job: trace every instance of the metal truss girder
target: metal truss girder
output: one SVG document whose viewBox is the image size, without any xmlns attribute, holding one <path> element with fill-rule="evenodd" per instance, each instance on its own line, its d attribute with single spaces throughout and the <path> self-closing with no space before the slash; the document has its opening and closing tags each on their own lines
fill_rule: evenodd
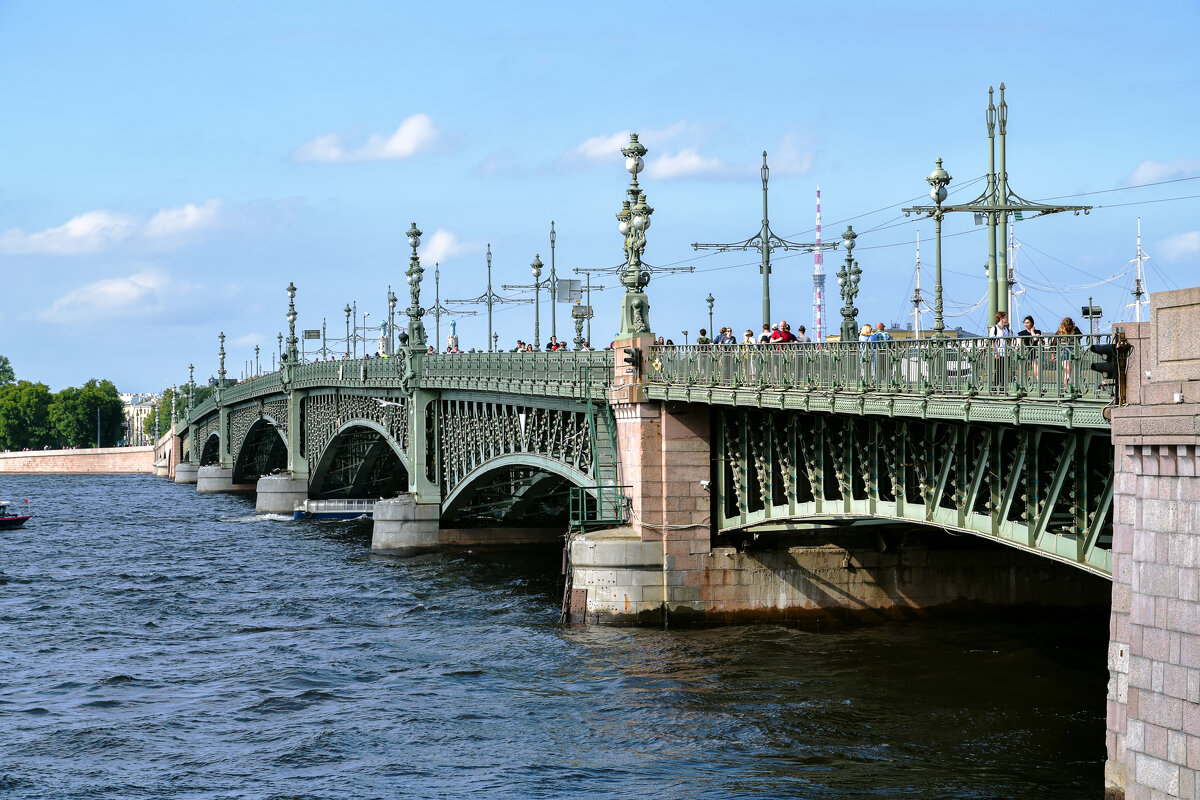
<svg viewBox="0 0 1200 800">
<path fill-rule="evenodd" d="M 1087 546 L 1065 521 L 1070 496 L 1084 489 L 1072 476 L 1083 441 L 1099 436 L 1093 432 L 1056 429 L 1017 429 L 944 421 L 865 420 L 861 417 L 795 414 L 770 410 L 728 409 L 718 415 L 716 444 L 722 465 L 715 487 L 719 529 L 726 532 L 761 526 L 856 518 L 925 524 L 968 533 L 1069 563 L 1100 575 L 1109 575 L 1111 556 L 1104 536 L 1110 525 L 1111 486 L 1087 497 Z M 811 497 L 800 498 L 799 492 L 759 492 L 754 489 L 781 474 L 792 474 L 812 490 Z M 1084 448 L 1090 460 L 1083 462 L 1095 475 L 1111 471 L 1107 447 Z M 1043 484 L 1037 475 L 1039 446 L 1054 457 L 1052 473 Z M 822 476 L 824 452 L 842 477 L 827 483 Z M 921 503 L 909 498 L 909 484 L 923 487 Z M 1019 498 L 1026 509 L 1021 519 L 1012 519 Z M 776 462 L 795 452 L 795 466 Z M 1002 460 L 1012 437 L 1012 460 Z"/>
</svg>

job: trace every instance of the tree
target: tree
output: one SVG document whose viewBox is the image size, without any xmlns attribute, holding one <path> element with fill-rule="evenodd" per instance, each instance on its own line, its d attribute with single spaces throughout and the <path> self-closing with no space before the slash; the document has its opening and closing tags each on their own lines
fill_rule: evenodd
<svg viewBox="0 0 1200 800">
<path fill-rule="evenodd" d="M 15 372 L 8 357 L 0 354 L 0 387 L 7 386 L 14 384 L 16 380 Z"/>
<path fill-rule="evenodd" d="M 49 409 L 53 400 L 48 385 L 23 381 L 0 386 L 0 448 L 5 450 L 38 449 L 55 444 L 57 438 L 50 420 Z"/>
<path fill-rule="evenodd" d="M 125 437 L 124 424 L 124 405 L 114 384 L 107 380 L 91 379 L 80 388 L 70 387 L 55 394 L 50 410 L 50 420 L 61 441 L 66 445 L 77 447 L 113 447 Z M 100 429 L 100 442 L 96 440 L 98 422 Z"/>
</svg>

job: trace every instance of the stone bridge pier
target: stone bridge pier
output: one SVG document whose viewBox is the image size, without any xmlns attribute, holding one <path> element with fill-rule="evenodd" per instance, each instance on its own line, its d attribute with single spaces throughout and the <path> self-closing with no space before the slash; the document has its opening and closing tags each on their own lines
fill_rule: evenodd
<svg viewBox="0 0 1200 800">
<path fill-rule="evenodd" d="M 1194 333 L 1200 317 L 1200 288 L 1152 294 L 1150 322 L 1121 326 L 1133 347 L 1128 363 L 1128 403 L 1111 411 L 1116 470 L 1114 550 L 1107 720 L 1106 790 L 1109 796 L 1141 800 L 1198 797 L 1200 766 L 1200 450 L 1200 355 Z"/>
</svg>

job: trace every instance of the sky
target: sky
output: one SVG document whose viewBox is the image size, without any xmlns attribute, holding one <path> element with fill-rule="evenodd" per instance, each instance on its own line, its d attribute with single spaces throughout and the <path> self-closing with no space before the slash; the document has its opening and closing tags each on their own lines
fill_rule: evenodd
<svg viewBox="0 0 1200 800">
<path fill-rule="evenodd" d="M 448 302 L 484 295 L 489 243 L 497 294 L 529 298 L 530 267 L 536 253 L 550 270 L 552 220 L 556 277 L 583 278 L 572 270 L 613 268 L 624 260 L 616 218 L 630 179 L 619 151 L 634 130 L 648 150 L 640 183 L 654 212 L 644 260 L 657 267 L 694 267 L 694 273 L 658 272 L 647 289 L 654 332 L 680 343 L 708 325 L 707 294 L 714 295 L 714 326 L 760 327 L 762 290 L 758 252 L 693 251 L 692 242 L 740 242 L 758 233 L 762 216 L 761 153 L 769 152 L 771 228 L 783 238 L 812 242 L 819 183 L 825 242 L 854 225 L 860 269 L 859 321 L 909 322 L 919 235 L 922 289 L 932 306 L 935 223 L 899 211 L 928 201 L 927 177 L 939 156 L 952 177 L 949 202 L 968 201 L 984 189 L 988 87 L 1007 86 L 1009 184 L 1021 198 L 1096 206 L 1088 215 L 1059 214 L 1015 223 L 1016 310 L 1049 331 L 1093 296 L 1105 326 L 1133 318 L 1131 273 L 1140 219 L 1149 291 L 1200 286 L 1200 61 L 1194 49 L 1200 9 L 1196 2 L 991 4 L 933 3 L 668 2 L 628 5 L 556 3 L 53 3 L 0 0 L 0 67 L 5 112 L 0 127 L 0 349 L 20 377 L 60 388 L 106 377 L 127 393 L 155 390 L 216 374 L 219 332 L 226 333 L 227 374 L 241 378 L 258 344 L 264 371 L 287 328 L 287 284 L 295 282 L 299 329 L 326 328 L 344 350 L 347 303 L 373 338 L 386 315 L 389 285 L 407 307 L 408 226 L 422 229 L 423 306 L 440 301 L 455 312 L 460 347 L 486 349 L 486 308 Z M 967 213 L 944 222 L 943 259 L 947 327 L 984 331 L 986 236 Z M 771 278 L 772 317 L 812 327 L 812 255 L 779 250 Z M 595 273 L 593 340 L 606 346 L 618 326 L 620 296 L 614 274 Z M 533 306 L 497 304 L 493 321 L 502 347 L 533 338 Z M 827 324 L 841 324 L 835 273 L 845 253 L 825 254 Z M 573 338 L 569 305 L 558 304 L 555 325 L 560 338 Z M 541 292 L 540 339 L 551 336 L 551 303 Z"/>
</svg>

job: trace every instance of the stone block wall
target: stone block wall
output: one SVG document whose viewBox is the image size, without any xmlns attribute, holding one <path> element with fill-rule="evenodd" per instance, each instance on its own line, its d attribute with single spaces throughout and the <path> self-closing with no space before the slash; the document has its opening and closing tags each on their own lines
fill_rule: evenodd
<svg viewBox="0 0 1200 800">
<path fill-rule="evenodd" d="M 145 446 L 72 450 L 49 450 L 0 453 L 0 473 L 17 474 L 104 474 L 153 473 L 155 449 L 151 444 Z"/>
<path fill-rule="evenodd" d="M 661 559 L 658 570 L 666 572 L 666 602 L 671 614 L 703 614 L 704 606 L 701 590 L 709 564 L 711 545 L 711 499 L 709 482 L 711 474 L 710 419 L 708 407 L 640 402 L 614 405 L 620 466 L 620 483 L 631 487 L 631 527 L 641 541 L 661 543 Z"/>
<path fill-rule="evenodd" d="M 1128 363 L 1128 404 L 1112 411 L 1115 464 L 1112 610 L 1110 624 L 1106 789 L 1109 796 L 1143 800 L 1154 798 L 1197 797 L 1197 775 L 1200 771 L 1200 449 L 1200 349 L 1195 348 L 1194 324 L 1200 317 L 1200 288 L 1152 295 L 1151 322 L 1119 326 L 1134 347 Z"/>
</svg>

